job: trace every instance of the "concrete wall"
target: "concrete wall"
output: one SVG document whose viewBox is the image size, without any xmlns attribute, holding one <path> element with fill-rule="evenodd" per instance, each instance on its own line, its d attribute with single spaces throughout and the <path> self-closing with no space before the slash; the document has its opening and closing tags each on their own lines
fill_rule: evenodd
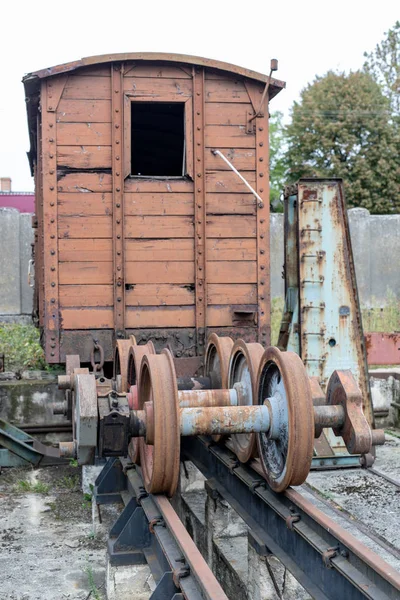
<svg viewBox="0 0 400 600">
<path fill-rule="evenodd" d="M 31 214 L 21 213 L 17 209 L 0 207 L 0 315 L 17 315 L 24 314 L 28 315 L 32 314 L 33 290 L 28 284 L 27 277 L 29 261 L 31 257 L 31 244 L 34 238 L 31 223 Z"/>
<path fill-rule="evenodd" d="M 368 210 L 360 208 L 348 210 L 351 237 L 360 301 L 362 305 L 376 307 L 384 304 L 389 290 L 399 299 L 400 295 L 400 215 L 370 215 Z M 281 274 L 283 267 L 284 219 L 282 214 L 271 214 L 271 290 L 272 298 L 284 296 L 284 284 Z"/>
</svg>

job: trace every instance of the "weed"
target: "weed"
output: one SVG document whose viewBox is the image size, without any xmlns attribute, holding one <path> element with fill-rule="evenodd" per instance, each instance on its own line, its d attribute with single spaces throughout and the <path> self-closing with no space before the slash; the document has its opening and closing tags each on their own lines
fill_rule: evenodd
<svg viewBox="0 0 400 600">
<path fill-rule="evenodd" d="M 74 467 L 78 467 L 78 460 L 74 458 L 71 458 L 69 462 L 69 466 Z"/>
<path fill-rule="evenodd" d="M 15 491 L 22 493 L 36 493 L 45 495 L 49 493 L 50 486 L 42 482 L 30 482 L 26 480 L 19 480 L 15 486 Z"/>
<path fill-rule="evenodd" d="M 92 498 L 92 494 L 86 493 L 84 493 L 83 496 L 83 500 L 82 507 L 85 509 L 89 509 L 91 508 Z"/>
<path fill-rule="evenodd" d="M 46 367 L 46 364 L 43 350 L 40 344 L 40 334 L 38 329 L 32 325 L 12 324 L 0 323 L 0 349 L 5 355 L 5 370 L 20 371 L 26 369 L 42 369 Z"/>
<path fill-rule="evenodd" d="M 387 429 L 387 431 L 385 428 L 385 433 L 389 435 L 397 438 L 400 439 L 400 432 L 398 431 L 391 430 Z"/>
<path fill-rule="evenodd" d="M 62 477 L 59 481 L 60 486 L 64 488 L 71 489 L 73 489 L 79 486 L 79 474 L 71 476 L 66 476 Z"/>
<path fill-rule="evenodd" d="M 87 566 L 85 570 L 86 574 L 87 574 L 90 591 L 90 595 L 96 600 L 101 600 L 101 598 L 99 590 L 95 584 L 94 579 L 93 571 L 91 566 Z"/>
</svg>

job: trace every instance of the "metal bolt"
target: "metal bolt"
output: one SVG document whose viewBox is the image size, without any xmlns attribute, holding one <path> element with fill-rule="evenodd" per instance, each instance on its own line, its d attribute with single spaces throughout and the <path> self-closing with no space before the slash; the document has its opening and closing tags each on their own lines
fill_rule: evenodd
<svg viewBox="0 0 400 600">
<path fill-rule="evenodd" d="M 49 138 L 49 142 L 54 142 L 54 138 Z"/>
<path fill-rule="evenodd" d="M 49 126 L 51 129 L 53 127 L 53 123 L 50 123 Z"/>
<path fill-rule="evenodd" d="M 55 355 L 55 353 L 53 352 L 51 352 L 51 356 L 54 357 Z"/>
<path fill-rule="evenodd" d="M 264 145 L 263 142 L 260 142 L 259 145 L 261 147 Z"/>
<path fill-rule="evenodd" d="M 54 186 L 50 186 L 50 190 L 53 191 L 54 190 Z"/>
<path fill-rule="evenodd" d="M 260 223 L 263 224 L 265 221 L 265 219 L 260 219 Z"/>
<path fill-rule="evenodd" d="M 55 255 L 55 250 L 51 250 L 50 254 L 53 255 Z"/>
<path fill-rule="evenodd" d="M 121 174 L 118 172 L 116 172 L 116 176 L 119 176 Z"/>
<path fill-rule="evenodd" d="M 122 298 L 121 300 L 121 297 L 117 297 L 117 301 L 120 302 L 121 302 Z"/>
<path fill-rule="evenodd" d="M 121 237 L 121 235 L 117 235 L 117 239 L 120 239 Z"/>
<path fill-rule="evenodd" d="M 265 252 L 266 251 L 262 249 L 261 251 L 260 249 L 260 254 L 264 254 Z"/>
<path fill-rule="evenodd" d="M 116 207 L 119 208 L 120 208 L 121 204 L 120 206 L 120 203 L 116 203 Z"/>
<path fill-rule="evenodd" d="M 116 124 L 115 127 L 117 130 L 119 128 L 119 124 Z"/>
<path fill-rule="evenodd" d="M 56 283 L 55 282 L 51 282 L 51 287 L 55 287 L 56 285 Z"/>
<path fill-rule="evenodd" d="M 120 159 L 120 157 L 118 156 L 116 156 L 116 160 L 119 161 Z"/>
<path fill-rule="evenodd" d="M 119 140 L 116 140 L 116 141 L 117 146 L 120 142 Z"/>
<path fill-rule="evenodd" d="M 53 107 L 51 106 L 49 106 L 49 110 L 53 110 Z"/>
<path fill-rule="evenodd" d="M 258 206 L 261 210 L 264 206 L 264 203 L 263 202 L 259 202 Z"/>
<path fill-rule="evenodd" d="M 264 176 L 264 173 L 260 173 L 259 176 L 262 177 Z"/>
<path fill-rule="evenodd" d="M 263 131 L 263 127 L 259 127 L 259 131 Z"/>
<path fill-rule="evenodd" d="M 261 270 L 264 270 L 266 268 L 264 267 L 266 266 L 262 265 L 260 266 Z"/>
<path fill-rule="evenodd" d="M 51 235 L 51 237 L 50 235 L 51 239 L 55 239 L 55 235 Z"/>
<path fill-rule="evenodd" d="M 54 202 L 50 202 L 50 206 L 54 207 L 53 206 L 56 204 Z"/>
<path fill-rule="evenodd" d="M 117 219 L 116 223 L 119 224 L 121 223 L 121 220 L 119 219 Z"/>
<path fill-rule="evenodd" d="M 262 158 L 264 157 L 260 157 L 259 160 L 261 162 L 263 162 L 264 159 Z"/>
<path fill-rule="evenodd" d="M 55 298 L 51 298 L 51 303 L 55 304 Z"/>
<path fill-rule="evenodd" d="M 54 156 L 55 155 L 51 154 L 48 156 L 52 159 Z"/>
<path fill-rule="evenodd" d="M 54 170 L 53 169 L 49 171 L 50 174 L 54 174 Z"/>
<path fill-rule="evenodd" d="M 53 223 L 56 221 L 53 219 L 52 218 L 50 222 Z"/>
<path fill-rule="evenodd" d="M 260 193 L 263 193 L 264 189 L 262 188 L 260 188 Z"/>
<path fill-rule="evenodd" d="M 51 272 L 52 270 L 54 272 L 56 269 L 53 265 L 51 268 Z"/>
</svg>

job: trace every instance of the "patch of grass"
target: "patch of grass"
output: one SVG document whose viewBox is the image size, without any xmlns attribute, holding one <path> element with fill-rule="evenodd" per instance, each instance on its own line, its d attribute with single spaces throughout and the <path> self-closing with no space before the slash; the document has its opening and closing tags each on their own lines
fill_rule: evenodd
<svg viewBox="0 0 400 600">
<path fill-rule="evenodd" d="M 59 480 L 59 485 L 64 488 L 71 489 L 77 488 L 79 486 L 80 480 L 79 476 L 77 473 L 76 475 L 68 476 L 67 475 L 63 477 Z"/>
<path fill-rule="evenodd" d="M 50 487 L 49 485 L 42 482 L 32 482 L 25 480 L 18 480 L 14 486 L 16 491 L 20 493 L 36 493 L 45 495 L 49 493 Z"/>
<path fill-rule="evenodd" d="M 43 350 L 40 344 L 40 337 L 39 330 L 32 325 L 0 323 L 0 353 L 4 353 L 5 357 L 5 370 L 12 371 L 21 371 L 25 369 L 42 369 L 46 368 L 46 363 Z"/>
<path fill-rule="evenodd" d="M 284 305 L 284 298 L 273 298 L 271 304 L 271 345 L 276 345 L 278 341 L 279 333 L 283 311 Z"/>
<path fill-rule="evenodd" d="M 400 431 L 391 430 L 389 429 L 385 429 L 385 433 L 394 437 L 400 439 Z"/>
<path fill-rule="evenodd" d="M 384 305 L 380 306 L 373 298 L 371 304 L 376 307 L 362 307 L 362 319 L 364 332 L 382 332 L 389 333 L 400 330 L 400 302 L 392 291 L 388 290 L 386 295 L 386 299 Z"/>
<path fill-rule="evenodd" d="M 78 467 L 78 460 L 74 458 L 71 458 L 69 462 L 69 466 L 74 467 Z"/>
<path fill-rule="evenodd" d="M 95 586 L 93 571 L 91 566 L 87 566 L 85 570 L 86 574 L 87 574 L 90 591 L 90 596 L 96 600 L 101 600 L 100 592 L 96 585 Z"/>
<path fill-rule="evenodd" d="M 84 493 L 83 496 L 83 500 L 82 507 L 86 509 L 90 509 L 91 508 L 92 498 L 92 494 L 86 493 Z"/>
</svg>

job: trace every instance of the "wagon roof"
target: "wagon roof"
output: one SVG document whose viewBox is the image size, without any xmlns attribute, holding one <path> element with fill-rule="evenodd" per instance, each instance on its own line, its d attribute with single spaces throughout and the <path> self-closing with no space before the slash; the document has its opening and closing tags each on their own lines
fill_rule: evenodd
<svg viewBox="0 0 400 600">
<path fill-rule="evenodd" d="M 228 72 L 262 82 L 267 82 L 268 76 L 242 67 L 221 61 L 188 55 L 168 53 L 147 52 L 139 53 L 123 53 L 99 55 L 90 57 L 36 71 L 28 74 L 23 78 L 23 82 L 28 93 L 32 90 L 32 83 L 38 80 L 60 74 L 74 71 L 82 67 L 115 62 L 128 61 L 161 61 L 168 62 L 183 63 L 212 68 Z M 269 98 L 274 97 L 281 89 L 285 87 L 285 82 L 271 78 L 269 89 Z"/>
</svg>

